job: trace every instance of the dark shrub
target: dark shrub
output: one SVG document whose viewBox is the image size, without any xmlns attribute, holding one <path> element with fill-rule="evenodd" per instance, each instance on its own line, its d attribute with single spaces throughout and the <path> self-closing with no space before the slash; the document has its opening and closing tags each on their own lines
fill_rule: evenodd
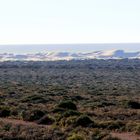
<svg viewBox="0 0 140 140">
<path fill-rule="evenodd" d="M 50 125 L 54 123 L 56 121 L 51 117 L 46 115 L 40 119 L 37 121 L 36 120 L 37 124 L 47 125 Z"/>
<path fill-rule="evenodd" d="M 14 109 L 12 109 L 10 114 L 14 116 L 17 116 L 18 114 L 18 110 Z"/>
<path fill-rule="evenodd" d="M 50 100 L 48 100 L 43 97 L 39 95 L 30 95 L 32 96 L 28 96 L 23 99 L 22 98 L 22 102 L 27 102 L 36 104 L 39 103 L 46 103 Z"/>
<path fill-rule="evenodd" d="M 94 124 L 94 122 L 90 119 L 91 118 L 85 115 L 81 115 L 76 121 L 76 126 L 81 126 L 86 127 L 95 125 Z"/>
<path fill-rule="evenodd" d="M 127 107 L 134 109 L 140 109 L 140 103 L 135 101 L 127 101 L 126 104 Z"/>
<path fill-rule="evenodd" d="M 111 102 L 104 102 L 106 101 L 102 102 L 99 104 L 98 103 L 98 107 L 103 107 L 110 106 L 114 106 L 115 104 Z"/>
<path fill-rule="evenodd" d="M 120 121 L 116 121 L 111 123 L 110 123 L 107 128 L 111 130 L 120 129 L 124 127 L 126 125 L 122 122 Z"/>
<path fill-rule="evenodd" d="M 44 116 L 45 114 L 46 113 L 40 110 L 34 110 L 32 111 L 22 112 L 22 116 L 23 120 L 28 121 L 33 121 L 38 120 Z"/>
<path fill-rule="evenodd" d="M 71 99 L 77 101 L 85 100 L 87 99 L 81 96 L 78 95 L 76 96 L 71 97 Z"/>
<path fill-rule="evenodd" d="M 9 110 L 11 109 L 6 108 L 2 108 L 1 106 L 0 111 L 0 117 L 6 117 L 10 116 L 11 111 Z"/>
<path fill-rule="evenodd" d="M 82 113 L 72 110 L 66 110 L 68 111 L 64 112 L 63 117 L 78 116 Z"/>
<path fill-rule="evenodd" d="M 62 101 L 64 102 L 59 102 L 61 103 L 57 106 L 61 108 L 73 110 L 77 110 L 77 108 L 75 104 L 71 101 Z"/>
</svg>

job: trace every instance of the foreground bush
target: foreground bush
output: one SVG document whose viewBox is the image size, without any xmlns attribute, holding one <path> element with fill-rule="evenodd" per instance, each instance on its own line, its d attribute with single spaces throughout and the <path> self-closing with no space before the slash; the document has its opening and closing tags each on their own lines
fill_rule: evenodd
<svg viewBox="0 0 140 140">
<path fill-rule="evenodd" d="M 25 111 L 21 113 L 23 114 L 21 114 L 24 121 L 33 121 L 38 120 L 44 116 L 45 114 L 46 113 L 40 110 L 33 110 L 31 111 Z"/>
<path fill-rule="evenodd" d="M 94 124 L 94 123 L 89 117 L 85 115 L 81 115 L 78 119 L 77 117 L 76 124 L 76 126 L 81 126 L 86 127 L 95 125 Z"/>
<path fill-rule="evenodd" d="M 135 101 L 130 101 L 132 100 L 126 102 L 126 107 L 128 107 L 134 109 L 140 109 L 140 103 Z"/>
<path fill-rule="evenodd" d="M 6 117 L 10 116 L 11 111 L 10 110 L 10 109 L 2 107 L 0 107 L 0 117 Z"/>
<path fill-rule="evenodd" d="M 61 103 L 57 106 L 60 108 L 68 109 L 73 110 L 77 110 L 77 108 L 75 104 L 71 101 L 64 101 L 60 102 Z"/>
</svg>

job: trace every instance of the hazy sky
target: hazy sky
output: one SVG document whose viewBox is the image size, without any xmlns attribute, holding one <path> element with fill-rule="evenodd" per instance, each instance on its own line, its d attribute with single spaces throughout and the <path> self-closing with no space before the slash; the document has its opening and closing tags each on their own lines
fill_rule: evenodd
<svg viewBox="0 0 140 140">
<path fill-rule="evenodd" d="M 61 43 L 102 43 L 125 42 L 140 42 L 140 0 L 0 0 L 0 44 L 46 44 L 50 43 L 54 44 Z"/>
</svg>

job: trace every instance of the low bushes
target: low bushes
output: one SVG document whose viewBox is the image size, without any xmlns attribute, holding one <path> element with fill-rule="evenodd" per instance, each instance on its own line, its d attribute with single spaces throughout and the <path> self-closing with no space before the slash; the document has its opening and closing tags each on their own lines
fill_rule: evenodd
<svg viewBox="0 0 140 140">
<path fill-rule="evenodd" d="M 125 128 L 125 124 L 123 122 L 119 121 L 107 121 L 105 122 L 100 122 L 98 125 L 99 128 L 108 129 L 110 130 L 123 129 Z"/>
<path fill-rule="evenodd" d="M 81 116 L 77 118 L 76 122 L 76 126 L 84 126 L 82 127 L 94 126 L 94 122 L 90 119 L 91 118 L 85 115 L 81 115 Z"/>
<path fill-rule="evenodd" d="M 97 129 L 94 129 L 92 134 L 91 137 L 92 140 L 101 140 L 105 138 L 108 134 L 101 131 Z"/>
<path fill-rule="evenodd" d="M 38 120 L 44 116 L 45 114 L 45 112 L 40 110 L 34 110 L 30 111 L 25 111 L 21 113 L 23 114 L 21 114 L 24 121 L 33 121 Z"/>
<path fill-rule="evenodd" d="M 44 116 L 37 121 L 36 120 L 37 124 L 47 125 L 50 125 L 54 123 L 55 122 L 54 118 L 51 117 L 47 115 Z"/>
<path fill-rule="evenodd" d="M 50 100 L 49 99 L 45 99 L 45 98 L 39 95 L 30 95 L 32 96 L 28 96 L 21 100 L 24 104 L 25 102 L 37 104 L 38 103 L 46 103 Z"/>
<path fill-rule="evenodd" d="M 136 134 L 140 135 L 140 123 L 136 128 L 135 130 Z"/>
<path fill-rule="evenodd" d="M 71 110 L 66 110 L 68 111 L 64 112 L 62 116 L 65 117 L 75 116 L 79 116 L 81 113 L 77 111 Z"/>
<path fill-rule="evenodd" d="M 130 101 L 132 100 L 126 102 L 126 107 L 134 109 L 140 109 L 140 103 L 135 101 Z"/>
<path fill-rule="evenodd" d="M 11 112 L 12 111 L 8 108 L 2 107 L 0 107 L 0 117 L 6 117 L 10 116 Z"/>
<path fill-rule="evenodd" d="M 77 108 L 75 104 L 71 101 L 63 101 L 59 103 L 58 107 L 61 108 L 73 110 L 77 110 Z"/>
</svg>

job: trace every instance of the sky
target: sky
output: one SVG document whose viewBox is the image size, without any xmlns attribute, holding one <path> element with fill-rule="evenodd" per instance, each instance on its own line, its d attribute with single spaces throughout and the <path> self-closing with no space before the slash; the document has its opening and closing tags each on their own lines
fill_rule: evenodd
<svg viewBox="0 0 140 140">
<path fill-rule="evenodd" d="M 101 43 L 136 43 L 140 42 L 140 0 L 0 0 L 0 45 L 7 44 L 63 44 Z"/>
</svg>

